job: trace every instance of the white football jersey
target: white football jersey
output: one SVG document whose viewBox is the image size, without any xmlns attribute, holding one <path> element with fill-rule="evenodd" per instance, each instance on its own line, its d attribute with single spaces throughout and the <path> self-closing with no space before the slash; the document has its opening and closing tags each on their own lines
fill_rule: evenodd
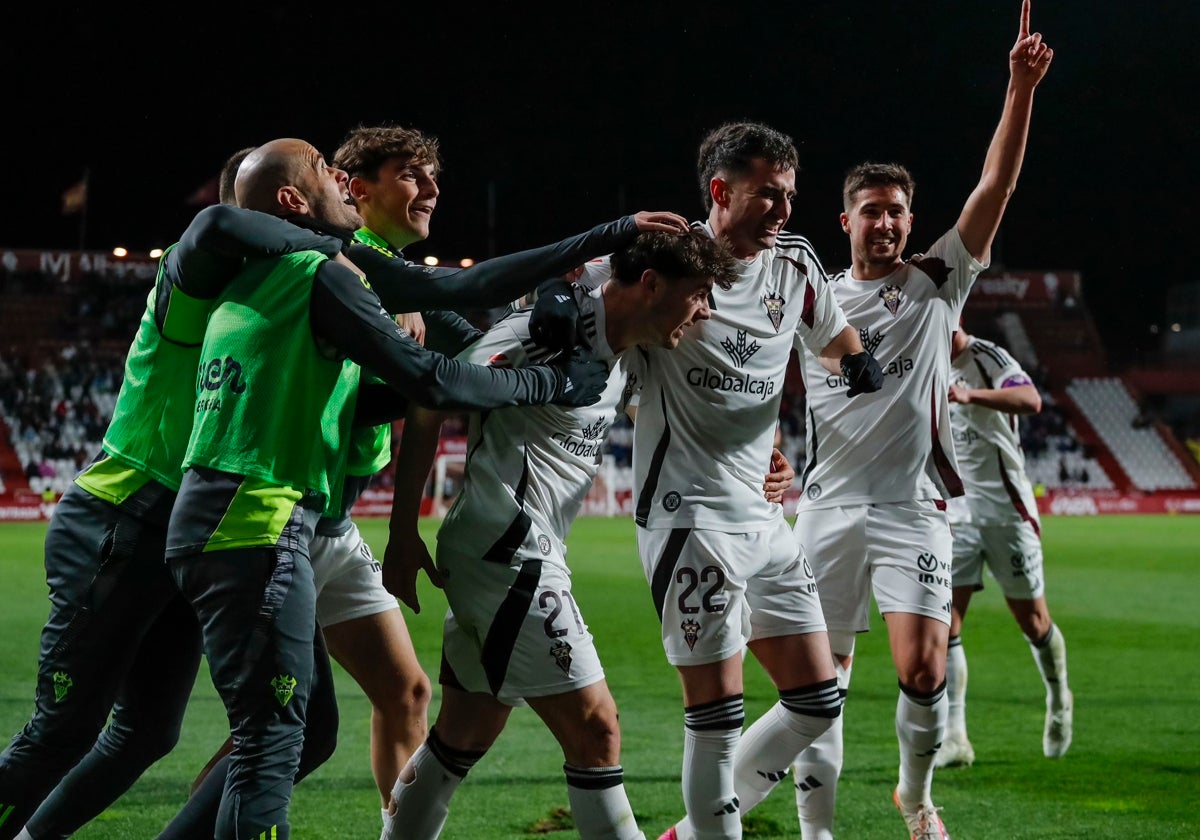
<svg viewBox="0 0 1200 840">
<path fill-rule="evenodd" d="M 965 486 L 971 521 L 977 524 L 995 524 L 1020 520 L 1032 521 L 1039 531 L 1037 507 L 1025 469 L 1024 455 L 1021 449 L 1017 415 L 978 405 L 951 403 L 950 408 L 956 452 Z M 951 364 L 952 384 L 971 389 L 997 389 L 1032 384 L 1032 380 L 1007 351 L 992 342 L 970 336 L 966 347 Z"/>
<path fill-rule="evenodd" d="M 956 229 L 949 230 L 923 255 L 916 255 L 880 281 L 858 281 L 848 269 L 835 276 L 829 284 L 847 319 L 859 332 L 864 347 L 874 355 L 886 374 L 880 391 L 847 398 L 848 385 L 842 377 L 828 373 L 811 355 L 801 359 L 808 413 L 806 436 L 807 454 L 799 506 L 815 508 L 949 498 L 963 493 L 954 454 L 948 404 L 951 337 L 975 277 L 985 268 L 967 252 Z"/>
<path fill-rule="evenodd" d="M 442 524 L 437 539 L 453 541 L 455 552 L 507 562 L 531 532 L 547 555 L 549 546 L 543 538 L 563 543 L 601 464 L 603 443 L 619 411 L 623 411 L 632 383 L 628 375 L 629 364 L 636 363 L 635 351 L 614 355 L 606 340 L 602 291 L 599 287 L 589 293 L 577 292 L 584 330 L 597 357 L 610 364 L 608 384 L 597 404 L 573 409 L 554 405 L 510 407 L 472 414 L 468 425 L 468 457 L 463 488 Z M 550 352 L 532 342 L 528 325 L 530 310 L 520 310 L 501 321 L 457 357 L 465 362 L 517 368 L 542 361 Z"/>
<path fill-rule="evenodd" d="M 711 319 L 691 325 L 676 349 L 652 348 L 640 352 L 645 361 L 644 379 L 637 400 L 633 456 L 637 524 L 652 529 L 691 527 L 746 534 L 767 529 L 783 515 L 781 505 L 766 502 L 761 485 L 769 468 L 787 364 L 796 335 L 815 356 L 848 325 L 830 290 L 828 279 L 811 245 L 803 237 L 781 233 L 775 246 L 738 265 L 738 278 L 729 291 L 714 287 L 710 301 Z"/>
</svg>

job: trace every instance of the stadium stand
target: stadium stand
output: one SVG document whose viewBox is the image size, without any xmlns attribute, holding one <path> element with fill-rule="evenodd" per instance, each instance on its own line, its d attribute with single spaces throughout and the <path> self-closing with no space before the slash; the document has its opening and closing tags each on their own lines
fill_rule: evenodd
<svg viewBox="0 0 1200 840">
<path fill-rule="evenodd" d="M 1196 485 L 1175 453 L 1165 444 L 1158 428 L 1143 417 L 1142 413 L 1122 381 L 1116 377 L 1082 378 L 1072 379 L 1067 391 L 1112 452 L 1136 488 L 1149 491 L 1164 489 L 1195 489 Z"/>
<path fill-rule="evenodd" d="M 1028 474 L 1041 493 L 1200 493 L 1200 367 L 1182 371 L 1176 365 L 1114 371 L 1081 294 L 1081 278 L 1074 272 L 1005 272 L 980 276 L 963 317 L 969 331 L 1007 347 L 1035 379 L 1043 398 L 1043 412 L 1020 421 Z M 123 359 L 154 276 L 155 261 L 143 256 L 121 260 L 99 253 L 0 250 L 0 337 L 0 501 L 42 502 L 61 494 L 78 468 L 96 453 L 119 386 Z M 593 512 L 618 512 L 627 506 L 631 488 L 629 428 L 617 427 L 608 442 L 606 469 L 588 508 Z M 786 376 L 780 422 L 780 445 L 799 473 L 804 465 L 805 404 L 795 359 Z M 391 471 L 379 474 L 367 499 L 371 513 L 385 513 L 390 495 Z M 430 510 L 444 510 L 458 484 L 454 447 L 445 455 L 449 469 L 437 491 L 446 495 Z M 484 327 L 482 312 L 463 313 Z"/>
</svg>

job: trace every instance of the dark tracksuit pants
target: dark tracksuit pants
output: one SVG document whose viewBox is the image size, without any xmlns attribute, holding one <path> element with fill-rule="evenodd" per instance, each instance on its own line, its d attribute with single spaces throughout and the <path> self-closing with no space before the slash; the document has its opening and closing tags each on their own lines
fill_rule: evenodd
<svg viewBox="0 0 1200 840">
<path fill-rule="evenodd" d="M 149 680 L 163 697 L 190 691 L 195 674 L 195 624 L 189 637 L 185 610 L 181 629 L 155 641 L 170 643 L 170 654 L 160 650 L 140 656 L 141 643 L 177 592 L 163 562 L 166 522 L 174 494 L 153 481 L 118 506 L 102 500 L 73 484 L 63 496 L 48 527 L 45 545 L 45 565 L 52 609 L 42 634 L 34 715 L 0 757 L 0 840 L 14 837 L 54 787 L 93 747 L 116 703 L 115 729 L 105 735 L 109 742 L 122 739 L 139 745 L 136 771 L 125 765 L 99 781 L 103 787 L 116 779 L 116 773 L 138 773 L 172 745 L 156 738 L 152 744 L 139 741 L 143 732 L 172 734 L 178 727 L 157 720 L 159 708 L 138 702 L 136 685 Z M 85 790 L 72 807 L 86 806 L 90 794 Z"/>
<path fill-rule="evenodd" d="M 220 840 L 288 836 L 287 812 L 304 739 L 306 712 L 314 672 L 315 588 L 307 547 L 320 514 L 297 505 L 274 546 L 168 553 L 168 566 L 177 584 L 192 605 L 200 621 L 204 650 L 215 687 L 226 707 L 233 741 L 215 835 Z M 186 531 L 188 512 L 177 511 L 171 530 Z"/>
<path fill-rule="evenodd" d="M 304 740 L 295 780 L 297 784 L 332 756 L 336 746 L 339 719 L 331 666 L 322 634 L 318 631 L 314 640 L 314 671 L 312 693 L 307 706 Z M 214 836 L 231 756 L 226 755 L 214 765 L 183 808 L 171 821 L 156 840 L 211 840 Z"/>
</svg>

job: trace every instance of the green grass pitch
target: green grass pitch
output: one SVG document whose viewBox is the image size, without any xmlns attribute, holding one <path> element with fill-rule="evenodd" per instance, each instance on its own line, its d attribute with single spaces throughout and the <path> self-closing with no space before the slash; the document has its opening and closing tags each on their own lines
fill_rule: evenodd
<svg viewBox="0 0 1200 840">
<path fill-rule="evenodd" d="M 1051 762 L 1040 755 L 1044 692 L 1029 652 L 993 583 L 974 600 L 963 637 L 971 669 L 967 720 L 978 760 L 972 768 L 938 771 L 933 795 L 954 838 L 1200 838 L 1200 595 L 1200 518 L 1162 517 L 1048 518 L 1044 524 L 1050 609 L 1067 638 L 1076 711 L 1074 743 L 1066 758 Z M 683 715 L 677 678 L 662 656 L 655 613 L 636 556 L 630 520 L 587 519 L 577 522 L 569 543 L 577 600 L 594 634 L 621 712 L 627 790 L 643 831 L 652 840 L 682 813 L 679 777 Z M 446 838 L 528 838 L 562 825 L 553 815 L 568 804 L 558 748 L 531 711 L 518 709 L 496 747 L 479 763 L 454 798 Z M 907 835 L 889 799 L 898 768 L 893 723 L 897 687 L 878 617 L 871 632 L 860 639 L 846 718 L 846 762 L 839 792 L 837 831 L 842 838 L 900 838 Z M 378 799 L 368 766 L 368 706 L 351 679 L 338 670 L 341 735 L 335 758 L 297 788 L 292 805 L 293 831 L 299 838 L 372 838 L 379 834 Z M 31 711 L 39 631 L 47 611 L 41 553 L 44 525 L 4 524 L 0 537 L 0 732 L 17 732 Z M 178 747 L 107 812 L 75 836 L 85 840 L 152 838 L 176 811 L 196 773 L 227 732 L 223 709 L 202 669 Z M 798 837 L 792 786 L 787 781 L 746 818 L 747 837 Z M 420 616 L 405 612 L 421 661 L 435 674 L 444 599 L 426 586 Z M 774 701 L 774 693 L 754 662 L 747 664 L 746 718 L 754 719 Z M 377 553 L 385 546 L 384 522 L 359 523 Z"/>
</svg>

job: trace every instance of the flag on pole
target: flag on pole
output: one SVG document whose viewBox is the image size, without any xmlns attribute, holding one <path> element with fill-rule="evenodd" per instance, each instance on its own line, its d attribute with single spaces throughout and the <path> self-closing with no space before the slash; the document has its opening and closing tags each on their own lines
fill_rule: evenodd
<svg viewBox="0 0 1200 840">
<path fill-rule="evenodd" d="M 196 188 L 188 197 L 185 204 L 195 206 L 207 206 L 219 203 L 219 183 L 218 178 L 214 176 Z"/>
<path fill-rule="evenodd" d="M 71 215 L 85 212 L 88 194 L 88 180 L 86 176 L 62 193 L 62 215 Z"/>
</svg>

